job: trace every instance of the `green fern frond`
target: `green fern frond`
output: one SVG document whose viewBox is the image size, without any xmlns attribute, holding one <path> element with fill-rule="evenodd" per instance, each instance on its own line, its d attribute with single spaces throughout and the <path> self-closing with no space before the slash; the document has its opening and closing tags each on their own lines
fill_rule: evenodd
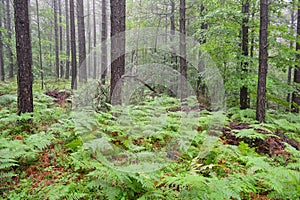
<svg viewBox="0 0 300 200">
<path fill-rule="evenodd" d="M 47 148 L 51 143 L 54 138 L 53 135 L 44 133 L 45 132 L 41 132 L 41 133 L 34 134 L 29 136 L 29 137 L 25 139 L 25 143 L 31 147 L 36 148 L 40 151 L 41 151 Z"/>
</svg>

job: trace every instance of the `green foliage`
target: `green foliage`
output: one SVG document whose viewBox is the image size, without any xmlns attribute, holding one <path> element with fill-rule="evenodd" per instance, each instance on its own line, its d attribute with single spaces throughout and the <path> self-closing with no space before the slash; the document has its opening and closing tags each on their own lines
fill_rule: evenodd
<svg viewBox="0 0 300 200">
<path fill-rule="evenodd" d="M 255 110 L 251 109 L 240 110 L 238 107 L 233 107 L 228 110 L 227 113 L 230 117 L 231 120 L 236 121 L 247 123 L 255 123 L 256 121 L 256 114 Z"/>
<path fill-rule="evenodd" d="M 250 109 L 241 111 L 237 108 L 230 108 L 227 113 L 221 112 L 200 111 L 186 122 L 184 118 L 186 114 L 180 109 L 180 103 L 179 99 L 163 96 L 157 97 L 153 100 L 149 99 L 129 107 L 125 112 L 124 107 L 117 107 L 110 110 L 98 110 L 89 115 L 83 112 L 70 112 L 67 108 L 54 104 L 52 98 L 35 92 L 35 113 L 18 116 L 13 113 L 15 98 L 4 97 L 0 117 L 1 122 L 0 151 L 0 162 L 1 192 L 4 199 L 129 199 L 252 199 L 254 195 L 267 195 L 268 198 L 297 199 L 299 191 L 300 152 L 286 143 L 286 154 L 273 156 L 260 155 L 251 147 L 251 143 L 239 142 L 239 146 L 227 145 L 219 137 L 224 127 L 229 127 L 232 120 L 236 122 L 249 123 L 249 129 L 239 130 L 232 130 L 237 138 L 242 138 L 246 141 L 264 140 L 273 133 L 280 132 L 299 140 L 299 115 L 269 110 L 266 124 L 256 124 L 255 117 L 255 111 Z M 116 155 L 110 151 L 133 153 L 142 153 L 151 157 L 166 149 L 172 138 L 180 137 L 179 131 L 186 128 L 181 126 L 183 122 L 187 124 L 193 128 L 193 139 L 189 148 L 179 154 L 173 154 L 169 151 L 169 156 L 174 156 L 174 160 L 160 169 L 153 172 L 150 164 L 143 167 L 144 172 L 136 173 L 130 173 L 130 169 L 136 170 L 135 166 L 122 166 L 128 170 L 118 171 L 109 159 Z M 111 143 L 115 145 L 113 149 L 107 148 Z M 32 124 L 25 123 L 33 117 Z M 37 176 L 42 178 L 36 183 Z M 191 98 L 189 103 L 196 103 Z"/>
<path fill-rule="evenodd" d="M 9 178 L 17 175 L 9 170 L 15 167 L 20 165 L 18 164 L 26 165 L 36 161 L 39 152 L 40 152 L 47 148 L 51 144 L 53 139 L 54 139 L 53 135 L 42 133 L 38 133 L 25 137 L 24 139 L 21 135 L 20 137 L 14 140 L 9 140 L 5 138 L 1 137 L 0 140 L 0 178 Z"/>
<path fill-rule="evenodd" d="M 238 132 L 235 136 L 239 138 L 248 138 L 252 140 L 259 139 L 263 140 L 270 136 L 273 136 L 273 134 L 266 134 L 260 133 L 253 129 L 245 129 L 238 131 Z"/>
</svg>

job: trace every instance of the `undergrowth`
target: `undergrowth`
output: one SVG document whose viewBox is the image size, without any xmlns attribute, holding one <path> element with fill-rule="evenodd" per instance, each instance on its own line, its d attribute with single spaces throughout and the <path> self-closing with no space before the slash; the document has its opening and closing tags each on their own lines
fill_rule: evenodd
<svg viewBox="0 0 300 200">
<path fill-rule="evenodd" d="M 147 199 L 298 199 L 300 191 L 300 152 L 287 142 L 293 139 L 299 142 L 300 124 L 299 115 L 289 113 L 269 111 L 267 117 L 267 124 L 258 124 L 255 119 L 255 111 L 250 109 L 241 111 L 237 108 L 231 108 L 226 113 L 222 112 L 197 111 L 197 116 L 184 123 L 186 112 L 180 109 L 180 103 L 178 99 L 163 96 L 147 100 L 139 105 L 132 105 L 126 113 L 122 107 L 109 111 L 99 110 L 88 116 L 81 112 L 71 113 L 70 103 L 55 104 L 53 98 L 46 95 L 40 90 L 36 90 L 34 95 L 35 109 L 34 113 L 20 116 L 16 115 L 16 96 L 10 89 L 15 87 L 9 85 L 1 88 L 0 107 L 0 195 L 4 199 Z M 144 161 L 155 162 L 151 157 L 163 152 L 167 163 L 153 172 L 150 164 L 133 173 L 129 170 L 116 170 L 115 164 L 126 167 L 136 167 L 125 162 L 128 157 L 122 157 L 124 151 L 129 155 L 143 155 Z M 283 137 L 279 134 L 285 135 L 290 140 L 285 140 L 284 147 L 280 154 L 267 154 L 258 152 L 254 142 Z M 181 123 L 187 124 L 191 129 L 184 141 L 191 142 L 187 149 L 181 149 L 179 143 L 172 143 L 174 138 L 181 138 L 180 131 L 189 131 L 181 127 Z M 229 144 L 223 136 L 224 129 L 235 137 L 237 141 L 235 145 Z M 47 89 L 57 89 L 48 82 Z M 59 90 L 66 90 L 62 83 Z M 28 125 L 28 119 L 33 119 L 32 123 Z"/>
</svg>

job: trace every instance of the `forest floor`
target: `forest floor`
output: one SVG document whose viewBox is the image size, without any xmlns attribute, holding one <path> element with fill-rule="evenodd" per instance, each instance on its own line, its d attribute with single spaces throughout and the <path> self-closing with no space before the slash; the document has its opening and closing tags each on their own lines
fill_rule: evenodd
<svg viewBox="0 0 300 200">
<path fill-rule="evenodd" d="M 183 199 L 298 199 L 300 195 L 300 120 L 298 115 L 281 111 L 268 111 L 266 124 L 258 124 L 255 120 L 255 111 L 251 109 L 241 111 L 237 108 L 230 108 L 225 112 L 211 112 L 204 110 L 199 111 L 199 117 L 194 121 L 188 122 L 193 125 L 195 134 L 190 146 L 187 151 L 179 151 L 177 146 L 173 152 L 167 150 L 168 144 L 178 133 L 180 125 L 180 118 L 185 114 L 178 109 L 179 99 L 164 96 L 151 100 L 147 100 L 142 104 L 133 106 L 132 119 L 140 123 L 147 132 L 146 136 L 130 134 L 127 124 L 116 123 L 115 114 L 109 111 L 100 111 L 94 116 L 95 120 L 90 122 L 88 117 L 82 120 L 86 123 L 83 127 L 76 125 L 71 109 L 72 95 L 70 88 L 66 87 L 67 82 L 62 81 L 58 83 L 49 81 L 46 90 L 41 90 L 38 84 L 34 84 L 34 103 L 35 109 L 32 123 L 28 125 L 28 119 L 33 118 L 29 113 L 21 116 L 16 116 L 16 84 L 12 82 L 1 85 L 0 92 L 0 197 L 4 199 Z M 110 142 L 121 149 L 131 153 L 141 152 L 151 154 L 166 150 L 170 163 L 154 171 L 145 167 L 145 172 L 130 173 L 126 171 L 119 170 L 104 162 L 108 161 L 121 164 L 120 166 L 126 168 L 126 159 L 129 159 L 131 154 L 117 156 L 104 151 L 96 150 L 106 145 L 98 140 L 102 135 L 106 135 Z M 225 118 L 222 127 L 212 129 L 215 118 Z M 152 115 L 159 119 L 164 119 L 166 123 L 160 127 L 155 123 L 151 124 L 148 120 L 153 120 Z M 206 142 L 212 135 L 214 131 L 214 142 Z"/>
</svg>

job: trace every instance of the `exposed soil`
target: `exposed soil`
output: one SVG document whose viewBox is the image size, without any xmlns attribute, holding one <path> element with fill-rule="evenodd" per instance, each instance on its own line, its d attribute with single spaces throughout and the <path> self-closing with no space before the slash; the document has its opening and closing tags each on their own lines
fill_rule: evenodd
<svg viewBox="0 0 300 200">
<path fill-rule="evenodd" d="M 266 140 L 258 139 L 254 139 L 252 140 L 248 138 L 236 138 L 234 130 L 238 130 L 249 129 L 251 128 L 250 124 L 244 123 L 240 123 L 238 124 L 234 122 L 231 122 L 229 126 L 230 127 L 225 128 L 222 130 L 223 134 L 222 139 L 224 140 L 224 144 L 240 145 L 238 144 L 243 141 L 243 142 L 247 143 L 250 147 L 254 147 L 258 153 L 266 154 L 271 155 L 276 155 L 280 154 L 285 155 L 289 155 L 289 152 L 285 151 L 285 147 L 284 143 L 287 143 L 299 151 L 300 149 L 300 144 L 296 141 L 287 137 L 287 136 L 277 131 L 272 133 L 262 129 L 254 129 L 258 132 L 262 134 L 272 134 L 276 136 L 270 136 L 265 139 Z"/>
<path fill-rule="evenodd" d="M 68 103 L 69 102 L 68 99 L 72 94 L 71 92 L 65 91 L 60 91 L 57 89 L 53 90 L 48 90 L 45 94 L 56 99 L 53 101 L 58 104 Z"/>
</svg>

